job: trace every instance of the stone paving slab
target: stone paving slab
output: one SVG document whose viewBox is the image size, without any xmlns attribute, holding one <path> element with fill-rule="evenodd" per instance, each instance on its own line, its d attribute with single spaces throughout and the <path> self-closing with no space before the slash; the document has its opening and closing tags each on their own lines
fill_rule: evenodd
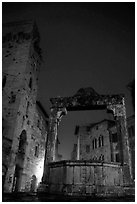
<svg viewBox="0 0 137 204">
<path fill-rule="evenodd" d="M 34 193 L 35 194 L 21 193 L 12 194 L 3 194 L 2 198 L 2 202 L 135 202 L 135 197 L 133 196 L 122 197 L 116 198 L 112 197 L 106 198 L 93 197 L 89 196 L 88 197 L 84 196 L 79 197 L 75 196 L 69 196 L 55 195 L 51 195 L 47 194 L 39 196 L 38 195 Z"/>
</svg>

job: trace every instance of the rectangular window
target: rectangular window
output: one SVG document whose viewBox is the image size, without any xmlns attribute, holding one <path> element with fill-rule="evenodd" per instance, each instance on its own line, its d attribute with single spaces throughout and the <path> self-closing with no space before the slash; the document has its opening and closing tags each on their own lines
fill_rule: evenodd
<svg viewBox="0 0 137 204">
<path fill-rule="evenodd" d="M 99 137 L 98 142 L 100 148 L 101 146 L 101 137 Z"/>
<path fill-rule="evenodd" d="M 26 110 L 26 115 L 28 115 L 29 105 L 30 105 L 29 102 L 28 100 Z"/>
<path fill-rule="evenodd" d="M 94 150 L 94 139 L 92 142 L 92 147 Z"/>
<path fill-rule="evenodd" d="M 101 136 L 101 146 L 104 146 L 104 138 L 105 137 Z"/>
<path fill-rule="evenodd" d="M 112 134 L 112 142 L 114 143 L 118 142 L 118 137 L 117 133 L 113 133 L 115 134 Z"/>
<path fill-rule="evenodd" d="M 38 157 L 39 155 L 39 145 L 35 146 L 35 156 Z"/>
<path fill-rule="evenodd" d="M 40 128 L 40 120 L 38 120 L 37 123 L 37 127 Z"/>
<path fill-rule="evenodd" d="M 29 88 L 32 89 L 32 78 L 30 78 L 29 84 Z"/>
<path fill-rule="evenodd" d="M 90 145 L 86 145 L 86 153 L 90 153 Z"/>
<path fill-rule="evenodd" d="M 95 139 L 95 148 L 97 148 L 97 139 Z"/>
<path fill-rule="evenodd" d="M 2 88 L 4 88 L 6 84 L 6 76 L 4 76 L 2 82 Z"/>
<path fill-rule="evenodd" d="M 120 162 L 119 154 L 118 153 L 114 156 L 116 156 L 115 159 L 116 157 L 116 162 Z"/>
</svg>

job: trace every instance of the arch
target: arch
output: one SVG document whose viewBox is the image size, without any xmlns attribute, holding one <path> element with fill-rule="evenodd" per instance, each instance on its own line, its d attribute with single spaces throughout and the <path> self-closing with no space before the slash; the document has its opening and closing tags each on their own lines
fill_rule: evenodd
<svg viewBox="0 0 137 204">
<path fill-rule="evenodd" d="M 22 178 L 22 174 L 23 168 L 22 168 L 17 164 L 15 167 L 15 169 L 13 181 L 12 191 L 15 192 L 19 192 L 21 187 Z"/>
<path fill-rule="evenodd" d="M 129 173 L 130 170 L 130 175 L 132 178 L 131 167 L 131 160 L 130 156 L 129 147 L 128 137 L 126 123 L 126 112 L 124 95 L 123 94 L 113 95 L 101 95 L 95 92 L 93 88 L 83 88 L 79 90 L 76 94 L 70 97 L 63 97 L 51 98 L 50 100 L 52 105 L 51 110 L 49 122 L 49 129 L 47 146 L 46 161 L 47 167 L 49 162 L 54 162 L 55 160 L 56 143 L 57 139 L 57 134 L 59 123 L 61 119 L 61 117 L 67 113 L 67 111 L 71 111 L 90 110 L 103 110 L 105 109 L 112 112 L 115 120 L 116 120 L 116 124 L 119 135 L 122 139 L 122 151 L 121 149 L 122 155 L 122 159 L 121 164 L 127 168 Z M 101 144 L 103 147 L 103 137 L 101 137 Z"/>
</svg>

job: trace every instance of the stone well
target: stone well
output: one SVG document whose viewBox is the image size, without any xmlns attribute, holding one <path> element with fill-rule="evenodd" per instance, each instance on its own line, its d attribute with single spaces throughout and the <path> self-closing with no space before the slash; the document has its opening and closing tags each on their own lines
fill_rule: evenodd
<svg viewBox="0 0 137 204">
<path fill-rule="evenodd" d="M 73 161 L 65 160 L 67 161 L 54 162 L 50 163 L 49 166 L 49 175 L 48 188 L 48 193 L 54 194 L 71 195 L 86 195 L 93 196 L 91 195 L 104 196 L 121 196 L 124 194 L 123 181 L 123 168 L 120 164 L 112 163 L 102 163 L 86 161 Z"/>
</svg>

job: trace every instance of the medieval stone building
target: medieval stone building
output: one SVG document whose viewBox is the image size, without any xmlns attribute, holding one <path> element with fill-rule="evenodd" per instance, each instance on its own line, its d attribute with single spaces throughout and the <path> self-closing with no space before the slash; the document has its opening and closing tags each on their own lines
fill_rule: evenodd
<svg viewBox="0 0 137 204">
<path fill-rule="evenodd" d="M 128 137 L 129 135 L 129 144 L 131 155 L 132 170 L 133 177 L 135 180 L 135 115 L 133 115 L 127 118 Z"/>
<path fill-rule="evenodd" d="M 121 160 L 120 142 L 120 138 L 118 138 L 117 133 L 115 122 L 111 120 L 105 120 L 107 119 L 104 120 L 97 123 L 84 125 L 82 126 L 76 126 L 75 133 L 77 137 L 77 144 L 74 144 L 74 149 L 72 153 L 72 159 L 75 160 L 91 160 L 95 161 L 112 162 L 120 162 Z"/>
<path fill-rule="evenodd" d="M 132 103 L 133 108 L 134 112 L 134 114 L 127 118 L 127 126 L 128 130 L 129 142 L 129 146 L 131 154 L 132 171 L 132 172 L 134 180 L 135 178 L 135 80 L 132 80 L 127 86 L 128 90 L 130 91 Z"/>
<path fill-rule="evenodd" d="M 48 125 L 48 116 L 44 110 L 40 102 L 37 102 L 38 75 L 41 62 L 41 51 L 39 47 L 39 40 L 40 40 L 37 27 L 32 21 L 24 21 L 20 22 L 8 23 L 3 26 L 3 44 L 2 53 L 3 67 L 2 71 L 3 75 L 2 88 L 2 126 L 3 133 L 2 144 L 3 149 L 2 160 L 2 170 L 3 190 L 4 192 L 21 191 L 36 191 L 38 184 L 41 180 L 43 169 Z"/>
</svg>

